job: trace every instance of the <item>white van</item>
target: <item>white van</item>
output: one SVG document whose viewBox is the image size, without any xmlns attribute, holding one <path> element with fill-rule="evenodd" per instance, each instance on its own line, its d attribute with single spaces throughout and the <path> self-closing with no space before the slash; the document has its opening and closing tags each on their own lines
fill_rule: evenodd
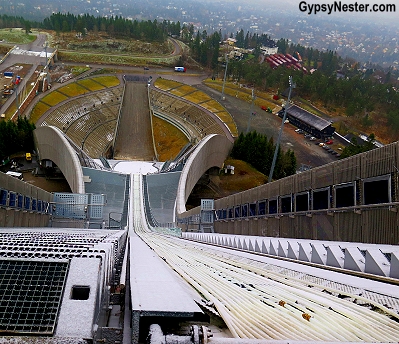
<svg viewBox="0 0 399 344">
<path fill-rule="evenodd" d="M 23 180 L 23 174 L 19 172 L 9 171 L 7 172 L 6 173 L 6 174 L 11 176 L 20 180 Z"/>
</svg>

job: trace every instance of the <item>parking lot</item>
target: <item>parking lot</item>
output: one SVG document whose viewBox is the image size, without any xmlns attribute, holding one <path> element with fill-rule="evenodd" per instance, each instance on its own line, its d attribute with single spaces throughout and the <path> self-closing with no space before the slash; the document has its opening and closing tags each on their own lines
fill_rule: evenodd
<svg viewBox="0 0 399 344">
<path fill-rule="evenodd" d="M 282 121 L 278 115 L 263 110 L 259 107 L 255 106 L 253 110 L 257 115 L 249 117 L 252 111 L 250 103 L 225 94 L 225 100 L 221 100 L 221 93 L 202 84 L 194 85 L 207 93 L 220 102 L 232 115 L 237 125 L 239 132 L 244 132 L 256 130 L 257 132 L 273 138 L 275 143 L 277 140 Z M 290 149 L 294 151 L 297 159 L 297 165 L 299 169 L 302 166 L 314 167 L 323 165 L 337 160 L 337 158 L 316 144 L 308 138 L 303 137 L 305 133 L 299 134 L 295 132 L 297 128 L 290 123 L 285 123 L 281 141 L 281 145 L 282 149 L 286 150 Z"/>
</svg>

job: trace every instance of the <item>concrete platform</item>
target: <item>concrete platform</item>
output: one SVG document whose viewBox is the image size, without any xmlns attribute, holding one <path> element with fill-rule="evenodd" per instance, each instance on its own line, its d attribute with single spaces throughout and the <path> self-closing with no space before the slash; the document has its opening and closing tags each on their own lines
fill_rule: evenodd
<svg viewBox="0 0 399 344">
<path fill-rule="evenodd" d="M 167 264 L 136 235 L 132 234 L 130 238 L 130 288 L 132 304 L 132 343 L 138 343 L 139 339 L 138 336 L 140 327 L 143 323 L 143 318 L 146 317 L 145 324 L 148 324 L 152 319 L 168 321 L 172 318 L 176 321 L 197 320 L 204 319 L 204 314 L 201 309 L 185 289 L 183 282 L 171 269 Z"/>
</svg>

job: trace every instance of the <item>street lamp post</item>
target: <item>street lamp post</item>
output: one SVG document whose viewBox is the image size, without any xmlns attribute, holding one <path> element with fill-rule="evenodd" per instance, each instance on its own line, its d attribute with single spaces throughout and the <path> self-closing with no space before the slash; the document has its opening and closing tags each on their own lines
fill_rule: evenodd
<svg viewBox="0 0 399 344">
<path fill-rule="evenodd" d="M 252 98 L 251 96 L 252 100 L 251 105 L 250 114 L 247 125 L 246 134 L 248 134 L 250 127 L 250 125 L 252 118 L 257 114 L 253 111 L 254 107 L 254 102 L 256 98 L 254 94 L 254 89 L 252 89 Z"/>
<path fill-rule="evenodd" d="M 228 58 L 227 53 L 225 56 L 226 64 L 225 68 L 224 77 L 222 89 L 221 99 L 224 100 L 225 100 L 224 93 L 226 79 L 227 73 L 228 62 Z"/>
<path fill-rule="evenodd" d="M 292 76 L 289 76 L 289 83 L 290 87 L 289 88 L 289 92 L 287 101 L 285 105 L 284 113 L 277 141 L 271 168 L 270 173 L 268 179 L 268 183 L 272 181 L 272 179 L 276 162 L 278 153 L 279 146 L 286 118 L 288 105 L 289 105 L 291 96 L 292 90 L 295 86 L 292 80 Z"/>
<path fill-rule="evenodd" d="M 48 43 L 46 40 L 45 44 L 45 48 L 44 46 L 45 50 L 45 62 L 44 67 L 45 69 L 48 63 L 47 56 L 47 51 Z"/>
<path fill-rule="evenodd" d="M 19 119 L 20 115 L 20 110 L 19 103 L 18 90 L 19 84 L 17 84 L 15 88 L 16 100 L 17 116 Z"/>
</svg>

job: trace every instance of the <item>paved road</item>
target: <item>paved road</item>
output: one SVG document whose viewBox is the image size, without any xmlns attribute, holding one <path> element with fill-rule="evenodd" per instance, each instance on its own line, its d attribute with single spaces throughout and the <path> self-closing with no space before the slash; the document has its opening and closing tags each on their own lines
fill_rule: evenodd
<svg viewBox="0 0 399 344">
<path fill-rule="evenodd" d="M 225 100 L 221 100 L 221 92 L 213 89 L 202 84 L 198 84 L 197 87 L 217 100 L 231 113 L 236 123 L 239 132 L 246 132 L 249 124 L 249 131 L 257 130 L 257 132 L 273 138 L 276 143 L 281 125 L 281 118 L 276 115 L 264 111 L 259 107 L 254 105 L 254 111 L 257 114 L 249 120 L 249 116 L 251 112 L 251 102 L 244 101 L 231 96 L 225 95 Z M 290 149 L 294 151 L 297 158 L 298 167 L 302 165 L 307 165 L 314 167 L 326 164 L 338 159 L 333 156 L 317 145 L 312 141 L 305 139 L 303 135 L 297 134 L 294 130 L 297 128 L 288 123 L 284 125 L 284 128 L 281 141 L 281 145 L 282 149 L 286 150 Z"/>
<path fill-rule="evenodd" d="M 150 67 L 150 70 L 145 70 L 140 66 L 123 67 L 117 66 L 122 69 L 127 73 L 140 74 L 152 76 L 154 81 L 157 77 L 162 77 L 175 80 L 187 84 L 195 86 L 207 93 L 223 104 L 232 115 L 237 125 L 239 132 L 246 132 L 248 125 L 251 108 L 250 102 L 246 102 L 227 95 L 225 96 L 225 100 L 221 102 L 221 93 L 202 84 L 202 80 L 207 76 L 203 73 L 199 72 L 193 73 L 180 73 L 174 72 L 169 68 L 164 68 Z M 297 157 L 298 165 L 305 164 L 313 167 L 322 165 L 337 160 L 332 156 L 322 149 L 300 135 L 294 132 L 294 128 L 291 124 L 286 124 L 284 129 L 281 146 L 284 150 L 293 149 Z M 43 52 L 46 39 L 45 34 L 39 34 L 36 41 L 27 45 L 21 45 L 20 50 L 26 51 L 26 54 L 18 55 L 13 54 L 4 62 L 2 67 L 13 65 L 19 63 L 32 63 L 33 67 L 30 71 L 30 76 L 38 65 L 46 59 L 37 55 L 30 56 L 28 51 L 37 52 Z M 249 129 L 252 130 L 256 129 L 260 133 L 264 134 L 277 140 L 278 132 L 281 125 L 281 119 L 277 116 L 262 111 L 259 107 L 255 106 L 254 111 L 258 114 L 251 118 Z M 117 147 L 116 154 L 118 156 L 127 158 L 136 156 L 136 158 L 151 161 L 154 155 L 154 152 L 138 153 L 124 151 L 122 145 Z M 126 130 L 127 140 L 132 140 L 133 132 L 132 123 L 139 118 L 131 113 L 125 118 L 131 118 L 120 127 Z M 91 65 L 92 68 L 115 68 L 115 65 Z M 136 128 L 144 128 L 142 123 L 136 122 Z M 176 49 L 175 53 L 181 53 L 175 42 L 174 42 Z M 128 105 L 125 107 L 131 111 L 136 111 Z M 133 99 L 129 99 L 127 104 L 132 104 Z M 138 143 L 142 139 L 135 139 Z M 25 82 L 30 78 L 27 75 Z M 142 130 L 136 134 L 144 133 Z M 73 65 L 79 65 L 74 62 Z M 5 108 L 6 104 L 1 111 Z"/>
<path fill-rule="evenodd" d="M 208 76 L 204 74 L 178 73 L 171 73 L 167 75 L 154 73 L 154 82 L 157 77 L 161 77 L 177 81 L 194 86 L 203 91 L 218 101 L 230 112 L 236 123 L 239 133 L 247 131 L 249 119 L 249 115 L 251 112 L 251 103 L 225 94 L 225 100 L 221 100 L 221 92 L 220 92 L 205 85 L 201 82 Z M 290 149 L 294 151 L 297 158 L 298 167 L 305 165 L 312 167 L 320 166 L 338 160 L 333 156 L 310 140 L 305 139 L 303 135 L 297 134 L 294 130 L 297 128 L 290 124 L 285 124 L 281 144 L 282 149 L 286 150 Z M 281 125 L 281 118 L 277 116 L 264 111 L 259 106 L 254 106 L 254 112 L 256 112 L 256 116 L 252 117 L 249 124 L 249 131 L 256 130 L 257 132 L 273 138 L 276 143 Z"/>
<path fill-rule="evenodd" d="M 231 113 L 236 123 L 239 132 L 246 132 L 251 111 L 251 102 L 247 102 L 225 94 L 225 100 L 221 100 L 221 92 L 202 84 L 202 80 L 208 77 L 204 74 L 176 73 L 170 73 L 166 75 L 161 72 L 157 74 L 158 69 L 152 69 L 154 83 L 157 77 L 160 77 L 177 81 L 194 86 L 205 92 L 218 101 Z M 285 124 L 281 144 L 282 149 L 286 150 L 290 149 L 294 151 L 297 158 L 298 168 L 302 165 L 313 167 L 319 166 L 338 160 L 333 156 L 310 140 L 305 139 L 303 135 L 297 134 L 294 130 L 297 128 L 290 124 Z M 269 137 L 272 137 L 276 143 L 281 124 L 281 118 L 277 116 L 261 110 L 257 105 L 253 108 L 257 115 L 252 117 L 250 122 L 249 131 L 254 130 Z"/>
<path fill-rule="evenodd" d="M 20 83 L 16 92 L 21 93 L 21 89 L 22 91 L 36 70 L 39 65 L 45 65 L 46 62 L 45 43 L 48 37 L 44 34 L 38 34 L 37 39 L 33 42 L 28 44 L 18 45 L 16 47 L 8 56 L 0 66 L 1 70 L 5 70 L 10 67 L 15 65 L 22 64 L 32 65 L 32 66 L 27 73 Z M 10 97 L 3 105 L 0 110 L 0 113 L 4 113 L 9 107 L 15 99 L 15 97 Z M 47 52 L 48 56 L 55 50 L 48 47 Z"/>
</svg>

